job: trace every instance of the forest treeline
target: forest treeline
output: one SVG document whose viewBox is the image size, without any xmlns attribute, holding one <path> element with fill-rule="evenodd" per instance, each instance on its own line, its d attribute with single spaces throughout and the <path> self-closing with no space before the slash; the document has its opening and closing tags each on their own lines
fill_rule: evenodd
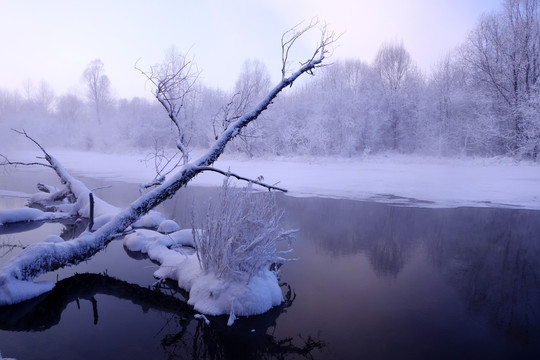
<svg viewBox="0 0 540 360">
<path fill-rule="evenodd" d="M 263 154 L 284 155 L 326 155 L 353 156 L 382 152 L 418 153 L 445 156 L 510 156 L 520 159 L 540 159 L 540 31 L 539 0 L 505 0 L 501 11 L 483 15 L 463 43 L 436 64 L 429 74 L 422 73 L 403 44 L 396 42 L 382 44 L 374 60 L 368 63 L 355 59 L 337 62 L 320 70 L 311 78 L 277 99 L 261 119 L 251 125 L 233 142 L 228 150 L 245 152 L 251 156 Z M 174 147 L 174 133 L 167 115 L 156 100 L 142 98 L 118 99 L 113 96 L 104 63 L 94 59 L 82 73 L 81 80 L 86 90 L 84 94 L 66 94 L 57 96 L 46 82 L 35 84 L 27 82 L 22 92 L 0 89 L 0 142 L 10 145 L 14 140 L 9 128 L 26 129 L 47 146 L 61 146 L 97 150 L 120 150 L 126 148 L 156 149 L 162 147 Z M 261 99 L 272 84 L 267 70 L 262 62 L 253 60 L 244 62 L 243 69 L 232 91 L 216 89 L 197 82 L 187 94 L 180 116 L 185 120 L 190 146 L 207 148 L 226 123 Z M 179 55 L 172 49 L 167 55 L 170 60 Z"/>
</svg>

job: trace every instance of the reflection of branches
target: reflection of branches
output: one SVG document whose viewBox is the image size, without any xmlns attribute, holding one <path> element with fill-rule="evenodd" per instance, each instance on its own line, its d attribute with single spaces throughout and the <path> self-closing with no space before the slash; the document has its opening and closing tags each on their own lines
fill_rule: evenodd
<svg viewBox="0 0 540 360">
<path fill-rule="evenodd" d="M 299 335 L 297 339 L 293 338 L 277 339 L 268 329 L 276 326 L 276 319 L 293 304 L 296 295 L 290 286 L 285 283 L 281 285 L 285 289 L 284 302 L 279 306 L 273 308 L 264 314 L 248 317 L 244 317 L 237 319 L 232 327 L 227 326 L 227 316 L 209 317 L 211 320 L 210 327 L 200 320 L 197 324 L 193 332 L 189 333 L 187 329 L 186 321 L 182 319 L 177 320 L 182 329 L 175 333 L 167 335 L 162 339 L 161 345 L 168 352 L 169 358 L 224 359 L 222 358 L 241 359 L 285 359 L 295 355 L 306 358 L 313 359 L 313 351 L 320 350 L 325 346 L 324 342 L 309 336 L 305 338 Z"/>
<path fill-rule="evenodd" d="M 57 282 L 55 286 L 51 292 L 35 299 L 9 306 L 0 307 L 0 328 L 12 331 L 41 331 L 52 327 L 59 323 L 62 312 L 68 304 L 80 298 L 90 299 L 97 294 L 111 295 L 121 299 L 125 299 L 139 305 L 144 309 L 153 308 L 161 311 L 194 314 L 192 308 L 181 300 L 154 290 L 141 287 L 106 275 L 92 274 L 77 274 L 69 278 Z"/>
<path fill-rule="evenodd" d="M 405 265 L 405 256 L 403 246 L 398 242 L 400 241 L 390 237 L 386 237 L 374 242 L 368 251 L 368 256 L 373 269 L 377 275 L 384 277 L 397 277 Z"/>
<path fill-rule="evenodd" d="M 467 210 L 460 210 L 459 217 L 449 222 L 447 218 L 439 224 L 440 233 L 447 235 L 439 242 L 434 242 L 430 250 L 437 265 L 442 271 L 444 276 L 457 290 L 466 301 L 471 311 L 485 315 L 496 329 L 505 333 L 511 340 L 524 344 L 535 340 L 539 330 L 540 319 L 538 311 L 540 280 L 540 247 L 536 237 L 540 230 L 538 219 L 535 212 L 497 209 L 483 209 L 481 215 L 477 210 L 473 218 Z M 456 223 L 467 224 L 461 228 L 451 225 Z"/>
<path fill-rule="evenodd" d="M 368 257 L 375 273 L 379 276 L 386 277 L 397 277 L 404 267 L 405 263 L 410 251 L 410 241 L 407 234 L 404 237 L 396 227 L 396 223 L 401 215 L 401 209 L 390 207 L 386 216 L 382 219 L 381 228 L 381 239 L 374 238 L 368 249 Z M 410 229 L 405 229 L 409 231 Z"/>
<path fill-rule="evenodd" d="M 1 239 L 0 244 L 0 258 L 4 257 L 9 254 L 13 251 L 18 248 L 22 249 L 25 246 L 19 241 L 18 240 L 18 244 L 13 244 L 13 241 L 12 236 L 8 235 L 2 235 L 4 236 L 0 236 Z"/>
<path fill-rule="evenodd" d="M 273 335 L 267 334 L 270 327 L 275 327 L 277 318 L 292 304 L 296 296 L 288 284 L 281 285 L 285 288 L 285 300 L 282 304 L 261 315 L 238 318 L 233 326 L 227 326 L 227 316 L 209 317 L 211 321 L 209 325 L 194 318 L 196 312 L 183 300 L 175 296 L 164 293 L 160 290 L 146 288 L 105 275 L 93 274 L 77 274 L 69 278 L 59 281 L 50 293 L 28 301 L 10 306 L 0 307 L 0 329 L 11 331 L 42 331 L 50 328 L 59 323 L 62 313 L 70 303 L 83 299 L 89 300 L 92 304 L 94 325 L 98 320 L 98 303 L 95 297 L 98 294 L 110 295 L 120 299 L 124 299 L 140 306 L 145 311 L 152 309 L 165 313 L 172 314 L 160 332 L 166 327 L 175 329 L 161 338 L 161 345 L 171 358 L 199 358 L 214 359 L 237 354 L 232 358 L 284 358 L 294 354 L 313 359 L 312 352 L 324 348 L 324 343 L 309 336 L 305 339 L 299 336 L 301 344 L 297 345 L 295 339 L 289 338 L 278 340 Z"/>
</svg>

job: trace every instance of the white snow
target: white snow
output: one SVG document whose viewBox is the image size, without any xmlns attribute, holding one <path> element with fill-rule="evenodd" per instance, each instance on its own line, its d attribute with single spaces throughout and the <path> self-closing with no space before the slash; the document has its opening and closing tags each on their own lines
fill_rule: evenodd
<svg viewBox="0 0 540 360">
<path fill-rule="evenodd" d="M 0 210 L 0 225 L 1 225 L 19 222 L 40 221 L 56 219 L 60 219 L 69 217 L 69 215 L 67 214 L 48 212 L 44 212 L 38 209 L 32 208 L 22 208 L 20 209 Z"/>
<path fill-rule="evenodd" d="M 34 298 L 53 289 L 55 284 L 52 282 L 44 281 L 40 282 L 26 281 L 20 280 L 13 278 L 2 278 L 0 281 L 0 305 L 12 304 Z"/>
<path fill-rule="evenodd" d="M 210 322 L 207 317 L 203 314 L 198 314 L 194 315 L 194 318 L 197 319 L 202 320 L 204 321 L 207 326 L 208 324 L 209 326 Z"/>
<path fill-rule="evenodd" d="M 180 230 L 180 226 L 173 220 L 163 220 L 159 225 L 157 231 L 161 233 L 166 234 L 172 233 L 177 231 Z"/>
<path fill-rule="evenodd" d="M 61 238 L 61 237 L 57 235 L 51 234 L 52 235 L 48 235 L 43 241 L 43 242 L 56 243 L 60 243 L 65 241 Z"/>
<path fill-rule="evenodd" d="M 361 158 L 307 158 L 239 159 L 223 156 L 215 163 L 216 167 L 253 178 L 263 175 L 266 183 L 272 184 L 276 183 L 289 190 L 289 196 L 317 196 L 379 201 L 419 206 L 442 207 L 470 206 L 491 207 L 519 207 L 540 210 L 540 165 L 528 162 L 517 162 L 509 158 L 473 159 L 449 159 L 393 154 L 389 155 L 372 155 Z M 107 154 L 59 150 L 52 150 L 61 163 L 76 176 L 85 176 L 139 183 L 147 182 L 154 177 L 153 169 L 140 161 L 146 154 Z M 197 176 L 190 184 L 202 186 L 219 186 L 223 179 L 220 174 L 206 173 Z M 13 157 L 31 159 L 36 153 L 20 153 Z"/>
<path fill-rule="evenodd" d="M 2 355 L 0 352 L 0 360 L 17 360 L 13 358 L 6 358 L 2 357 Z"/>
<path fill-rule="evenodd" d="M 157 227 L 165 220 L 165 217 L 160 213 L 156 211 L 152 210 L 143 216 L 132 225 L 135 227 L 156 228 Z"/>
<path fill-rule="evenodd" d="M 179 286 L 189 292 L 189 298 L 188 303 L 193 306 L 195 310 L 208 315 L 217 315 L 230 314 L 230 325 L 237 316 L 244 316 L 260 314 L 279 304 L 283 301 L 282 293 L 275 274 L 266 268 L 253 276 L 247 281 L 225 281 L 219 278 L 213 273 L 205 273 L 200 266 L 196 253 L 185 248 L 178 248 L 174 246 L 193 246 L 192 229 L 185 229 L 166 235 L 153 230 L 139 229 L 124 238 L 124 246 L 132 251 L 140 251 L 147 254 L 151 259 L 160 263 L 160 267 L 154 274 L 155 278 L 162 279 L 167 278 L 177 281 Z"/>
</svg>

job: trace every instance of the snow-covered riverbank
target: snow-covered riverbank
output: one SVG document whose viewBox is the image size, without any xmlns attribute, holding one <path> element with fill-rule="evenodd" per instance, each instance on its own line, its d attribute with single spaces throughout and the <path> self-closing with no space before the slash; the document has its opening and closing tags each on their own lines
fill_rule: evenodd
<svg viewBox="0 0 540 360">
<path fill-rule="evenodd" d="M 263 176 L 266 183 L 276 183 L 289 190 L 290 196 L 318 196 L 370 200 L 418 206 L 439 207 L 473 206 L 516 207 L 540 209 L 540 166 L 534 163 L 516 162 L 510 159 L 445 159 L 400 155 L 376 155 L 363 158 L 338 159 L 316 158 L 241 159 L 224 156 L 217 161 L 216 167 L 254 178 Z M 74 175 L 139 183 L 150 181 L 154 175 L 153 164 L 141 161 L 145 154 L 108 154 L 62 150 L 50 150 Z M 221 184 L 223 176 L 207 172 L 196 177 L 192 184 L 200 186 L 216 186 Z M 18 159 L 29 160 L 38 153 L 22 153 L 14 154 Z"/>
</svg>

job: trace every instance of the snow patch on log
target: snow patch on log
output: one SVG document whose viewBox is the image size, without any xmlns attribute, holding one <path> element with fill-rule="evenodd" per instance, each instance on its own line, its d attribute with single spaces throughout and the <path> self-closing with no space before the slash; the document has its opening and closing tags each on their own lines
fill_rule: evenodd
<svg viewBox="0 0 540 360">
<path fill-rule="evenodd" d="M 0 306 L 17 303 L 34 298 L 52 290 L 55 284 L 52 282 L 37 282 L 20 280 L 13 278 L 2 278 L 0 281 Z"/>
<path fill-rule="evenodd" d="M 0 226 L 2 225 L 20 222 L 43 221 L 48 220 L 65 219 L 71 216 L 68 214 L 62 213 L 44 212 L 38 209 L 32 208 L 20 208 L 22 209 L 0 210 Z"/>
</svg>

